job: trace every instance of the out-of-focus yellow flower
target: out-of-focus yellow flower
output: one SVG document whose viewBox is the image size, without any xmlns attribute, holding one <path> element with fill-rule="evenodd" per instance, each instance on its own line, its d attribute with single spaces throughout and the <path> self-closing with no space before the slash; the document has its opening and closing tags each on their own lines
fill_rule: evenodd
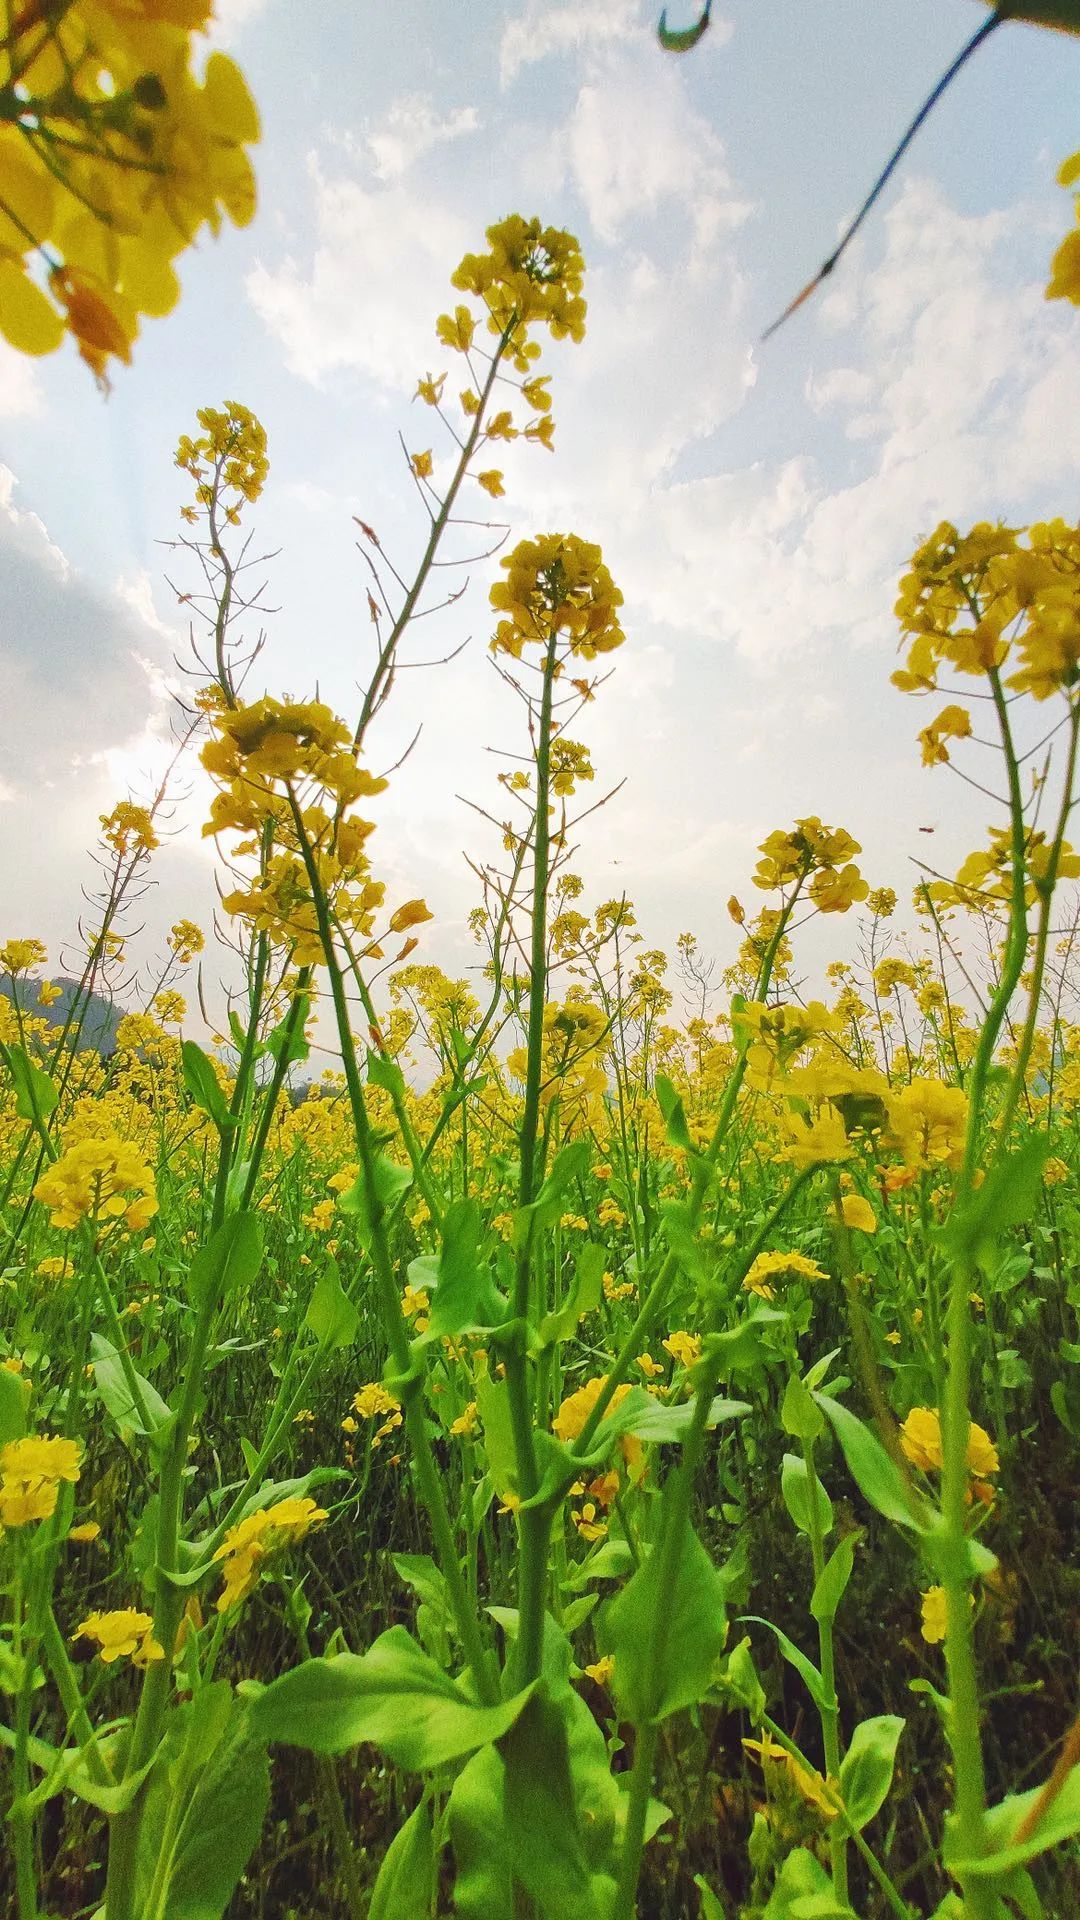
<svg viewBox="0 0 1080 1920">
<path fill-rule="evenodd" d="M 78 1227 L 84 1219 L 115 1223 L 121 1219 L 131 1232 L 141 1232 L 158 1209 L 153 1175 L 139 1146 L 112 1133 L 104 1138 L 85 1138 L 70 1145 L 36 1183 L 33 1196 L 50 1210 L 52 1226 L 69 1230 Z"/>
<path fill-rule="evenodd" d="M 303 1539 L 311 1529 L 321 1525 L 329 1515 L 309 1497 L 290 1496 L 267 1508 L 256 1510 L 228 1530 L 221 1545 L 214 1554 L 214 1560 L 224 1562 L 224 1583 L 217 1602 L 217 1611 L 224 1613 L 239 1603 L 252 1589 L 264 1560 Z"/>
<path fill-rule="evenodd" d="M 870 1204 L 863 1196 L 856 1194 L 845 1194 L 839 1202 L 839 1210 L 844 1225 L 848 1228 L 870 1234 L 877 1233 L 877 1218 Z"/>
<path fill-rule="evenodd" d="M 828 1279 L 826 1272 L 813 1260 L 796 1252 L 771 1251 L 757 1256 L 743 1279 L 743 1288 L 767 1300 L 775 1298 L 775 1287 L 800 1279 L 815 1281 Z"/>
<path fill-rule="evenodd" d="M 136 1666 L 144 1667 L 165 1658 L 163 1650 L 152 1634 L 153 1622 L 151 1615 L 133 1608 L 92 1613 L 79 1625 L 73 1638 L 88 1638 L 97 1641 L 100 1659 L 107 1665 L 122 1657 L 131 1657 Z"/>
</svg>

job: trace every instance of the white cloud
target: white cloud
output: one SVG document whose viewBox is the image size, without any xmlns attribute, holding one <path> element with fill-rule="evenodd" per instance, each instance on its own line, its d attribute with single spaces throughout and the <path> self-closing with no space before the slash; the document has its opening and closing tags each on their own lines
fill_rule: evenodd
<svg viewBox="0 0 1080 1920">
<path fill-rule="evenodd" d="M 398 180 L 371 186 L 356 178 L 328 177 L 314 153 L 308 163 L 315 213 L 315 245 L 309 260 L 290 256 L 273 270 L 260 261 L 248 277 L 247 290 L 259 314 L 282 342 L 290 369 L 317 384 L 338 368 L 356 368 L 388 386 L 407 390 L 435 357 L 433 325 L 439 302 L 447 304 L 447 278 L 476 231 L 458 210 L 437 204 L 427 192 Z"/>
<path fill-rule="evenodd" d="M 432 149 L 477 131 L 481 123 L 477 107 L 465 106 L 440 114 L 429 94 L 410 94 L 401 97 L 392 104 L 382 122 L 366 135 L 365 144 L 372 157 L 376 176 L 382 181 L 393 180 Z"/>
<path fill-rule="evenodd" d="M 505 26 L 500 47 L 500 75 L 502 86 L 507 87 L 524 68 L 553 55 L 576 53 L 623 38 L 641 29 L 642 0 L 591 0 L 586 7 L 573 0 L 554 6 L 543 0 L 529 0 L 523 12 Z"/>
<path fill-rule="evenodd" d="M 692 225 L 703 249 L 746 217 L 750 205 L 733 193 L 722 144 L 711 125 L 689 102 L 681 68 L 658 60 L 650 43 L 635 42 L 608 50 L 590 63 L 589 79 L 580 88 L 568 129 L 557 129 L 552 139 L 552 159 L 564 151 L 596 236 L 613 242 L 631 222 L 636 229 L 675 203 L 677 226 Z"/>
</svg>

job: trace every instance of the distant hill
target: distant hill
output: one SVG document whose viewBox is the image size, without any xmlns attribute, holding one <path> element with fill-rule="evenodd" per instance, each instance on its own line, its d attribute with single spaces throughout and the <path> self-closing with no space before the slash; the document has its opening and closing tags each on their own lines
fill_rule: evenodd
<svg viewBox="0 0 1080 1920">
<path fill-rule="evenodd" d="M 117 1028 L 126 1011 L 94 992 L 86 998 L 79 1043 L 82 1047 L 91 1048 L 103 1056 L 109 1056 L 115 1049 Z M 60 976 L 50 983 L 60 988 L 60 996 L 46 1009 L 41 1009 L 36 1003 L 36 992 L 23 989 L 20 998 L 29 1011 L 43 1013 L 56 1027 L 64 1027 L 78 990 L 78 982 Z M 10 975 L 0 975 L 0 991 L 7 999 L 12 999 L 12 981 Z"/>
</svg>

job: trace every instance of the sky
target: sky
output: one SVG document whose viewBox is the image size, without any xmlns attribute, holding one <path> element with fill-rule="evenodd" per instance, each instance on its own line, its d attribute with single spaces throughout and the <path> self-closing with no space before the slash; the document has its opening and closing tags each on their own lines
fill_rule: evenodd
<svg viewBox="0 0 1080 1920">
<path fill-rule="evenodd" d="M 854 833 L 868 880 L 910 899 L 920 857 L 951 873 L 991 823 L 991 803 L 947 773 L 921 769 L 915 735 L 932 714 L 894 691 L 896 583 L 909 555 L 938 522 L 1077 516 L 1080 315 L 1043 297 L 1050 256 L 1073 216 L 1054 172 L 1079 143 L 1080 41 L 1014 24 L 996 33 L 957 82 L 827 290 L 763 346 L 759 337 L 828 251 L 923 95 L 980 19 L 971 0 L 728 0 L 692 55 L 663 54 L 645 0 L 396 0 L 395 6 L 220 0 L 214 36 L 242 65 L 263 116 L 257 219 L 181 257 L 182 298 L 171 317 L 149 322 L 105 399 L 71 349 L 33 363 L 0 345 L 0 633 L 6 718 L 0 772 L 4 937 L 45 938 L 55 971 L 70 950 L 99 815 L 125 793 L 146 794 L 167 758 L 174 655 L 186 647 L 182 558 L 169 551 L 185 492 L 171 453 L 200 406 L 243 401 L 266 425 L 272 471 L 252 520 L 269 587 L 258 688 L 355 709 L 373 644 L 354 515 L 371 524 L 406 577 L 426 531 L 402 452 L 438 446 L 438 421 L 413 397 L 419 375 L 451 368 L 433 322 L 456 299 L 448 276 L 492 221 L 514 210 L 575 232 L 586 258 L 587 339 L 550 347 L 556 450 L 508 449 L 505 499 L 475 507 L 509 539 L 567 529 L 597 541 L 624 596 L 625 647 L 582 725 L 608 805 L 584 823 L 576 861 L 592 903 L 628 892 L 649 945 L 672 946 L 685 928 L 726 965 L 737 941 L 724 906 L 731 892 L 755 904 L 748 879 L 761 838 L 809 813 Z M 473 959 L 466 921 L 478 890 L 464 859 L 493 857 L 496 840 L 466 801 L 498 807 L 498 753 L 521 751 L 520 718 L 488 661 L 490 560 L 447 578 L 467 592 L 420 626 L 410 657 L 445 663 L 400 676 L 371 748 L 378 771 L 420 739 L 378 803 L 371 857 L 392 902 L 423 894 L 436 913 L 417 956 L 459 971 Z M 193 764 L 181 778 L 175 820 L 140 913 L 146 957 L 181 913 L 209 925 L 216 895 L 203 777 Z M 832 921 L 821 953 L 850 955 L 854 935 Z M 673 25 L 694 11 L 672 0 Z"/>
</svg>

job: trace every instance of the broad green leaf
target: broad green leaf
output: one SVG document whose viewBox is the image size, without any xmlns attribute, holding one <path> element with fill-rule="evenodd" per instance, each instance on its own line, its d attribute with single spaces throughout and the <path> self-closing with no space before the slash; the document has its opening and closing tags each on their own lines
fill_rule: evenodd
<svg viewBox="0 0 1080 1920">
<path fill-rule="evenodd" d="M 221 1920 L 258 1840 L 269 1801 L 269 1768 L 264 1745 L 251 1734 L 248 1712 L 224 1680 L 206 1684 L 192 1700 L 174 1713 L 146 1789 L 136 1862 L 134 1909 L 142 1920 Z"/>
<path fill-rule="evenodd" d="M 832 1621 L 835 1617 L 852 1573 L 855 1549 L 859 1535 L 854 1531 L 842 1537 L 823 1569 L 814 1587 L 810 1602 L 810 1611 L 813 1617 L 820 1622 Z"/>
<path fill-rule="evenodd" d="M 659 1401 L 643 1388 L 632 1387 L 616 1407 L 611 1408 L 595 1432 L 593 1450 L 604 1450 L 616 1436 L 628 1434 L 650 1443 L 660 1444 L 681 1442 L 693 1418 L 695 1405 L 692 1400 L 668 1405 Z M 710 1430 L 726 1421 L 740 1417 L 752 1411 L 751 1404 L 718 1396 L 712 1400 L 706 1424 Z"/>
<path fill-rule="evenodd" d="M 371 1896 L 367 1920 L 418 1920 L 429 1913 L 435 1876 L 435 1856 L 430 1809 L 426 1800 L 418 1805 L 395 1836 L 383 1859 Z"/>
<path fill-rule="evenodd" d="M 57 1107 L 58 1091 L 51 1077 L 32 1062 L 22 1045 L 3 1045 L 3 1055 L 15 1088 L 16 1110 L 19 1116 L 27 1121 L 46 1120 Z"/>
<path fill-rule="evenodd" d="M 252 1702 L 251 1719 L 254 1732 L 269 1744 L 280 1743 L 328 1754 L 342 1753 L 369 1741 L 406 1770 L 428 1770 L 474 1751 L 508 1732 L 530 1696 L 531 1687 L 493 1706 L 479 1706 L 461 1684 L 443 1671 L 402 1626 L 384 1631 L 364 1655 L 345 1654 L 306 1661 L 265 1688 Z"/>
<path fill-rule="evenodd" d="M 197 1309 L 212 1301 L 221 1304 L 233 1293 L 252 1284 L 261 1266 L 263 1255 L 263 1227 L 261 1219 L 251 1210 L 231 1214 L 216 1231 L 207 1245 L 194 1254 L 187 1278 L 187 1291 Z"/>
<path fill-rule="evenodd" d="M 367 1053 L 367 1075 L 369 1084 L 380 1087 L 392 1095 L 403 1096 L 405 1089 L 404 1075 L 395 1060 L 370 1048 Z"/>
<path fill-rule="evenodd" d="M 855 1729 L 840 1767 L 839 1784 L 848 1817 L 856 1830 L 861 1830 L 884 1804 L 892 1783 L 897 1745 L 905 1724 L 902 1718 L 892 1715 L 883 1715 L 862 1721 Z"/>
<path fill-rule="evenodd" d="M 717 1361 L 721 1375 L 742 1372 L 756 1372 L 763 1363 L 775 1361 L 778 1357 L 766 1340 L 767 1329 L 787 1323 L 787 1315 L 779 1309 L 757 1304 L 740 1324 L 733 1328 L 706 1336 L 703 1342 L 703 1358 Z"/>
<path fill-rule="evenodd" d="M 412 1169 L 377 1153 L 374 1159 L 374 1178 L 375 1200 L 381 1216 L 392 1211 L 404 1193 L 412 1184 Z M 362 1170 L 351 1187 L 339 1196 L 338 1204 L 341 1211 L 356 1220 L 362 1237 L 366 1240 L 370 1238 L 372 1228 L 366 1176 Z"/>
<path fill-rule="evenodd" d="M 715 1280 L 715 1258 L 706 1252 L 697 1238 L 688 1208 L 677 1202 L 665 1202 L 661 1207 L 661 1226 L 670 1251 L 681 1271 L 692 1283 L 700 1295 L 708 1294 Z"/>
<path fill-rule="evenodd" d="M 797 1375 L 793 1374 L 788 1381 L 781 1410 L 781 1421 L 786 1432 L 797 1438 L 810 1442 L 816 1439 L 825 1428 L 825 1418 L 807 1386 Z"/>
<path fill-rule="evenodd" d="M 898 1524 L 917 1532 L 925 1532 L 931 1518 L 921 1498 L 907 1487 L 900 1470 L 873 1433 L 843 1404 L 819 1392 L 814 1397 L 826 1415 L 840 1442 L 849 1469 L 864 1496 L 875 1509 Z"/>
<path fill-rule="evenodd" d="M 566 1303 L 559 1311 L 545 1316 L 540 1323 L 539 1340 L 542 1348 L 573 1336 L 582 1317 L 596 1308 L 601 1298 L 603 1274 L 607 1255 L 604 1248 L 589 1241 L 580 1251 L 576 1260 L 574 1284 Z"/>
<path fill-rule="evenodd" d="M 816 1497 L 817 1523 L 822 1535 L 826 1535 L 833 1527 L 833 1512 L 830 1498 L 819 1480 L 812 1492 L 807 1463 L 801 1455 L 785 1453 L 782 1464 L 781 1488 L 784 1501 L 790 1516 L 799 1532 L 812 1537 L 811 1501 Z"/>
<path fill-rule="evenodd" d="M 959 1856 L 955 1838 L 955 1825 L 951 1818 L 946 1823 L 944 1857 L 950 1873 L 958 1877 L 994 1880 L 1000 1874 L 1023 1866 L 1032 1859 L 1080 1833 L 1080 1768 L 1080 1764 L 1072 1769 L 1057 1796 L 1038 1822 L 1033 1833 L 1018 1844 L 1013 1837 L 1031 1811 L 1043 1789 L 1040 1785 L 1024 1793 L 1011 1795 L 990 1809 L 986 1818 L 990 1849 L 985 1859 L 970 1860 Z"/>
<path fill-rule="evenodd" d="M 593 1151 L 590 1141 L 580 1140 L 560 1149 L 534 1201 L 527 1207 L 518 1209 L 514 1217 L 513 1245 L 517 1248 L 524 1246 L 532 1232 L 542 1230 L 553 1224 L 564 1211 L 563 1196 L 573 1181 L 585 1176 Z"/>
<path fill-rule="evenodd" d="M 495 1920 L 495 1916 L 511 1916 L 514 1911 L 513 1879 L 502 1834 L 505 1770 L 501 1755 L 494 1746 L 486 1746 L 473 1756 L 455 1780 L 448 1803 L 449 1830 L 456 1871 L 453 1909 L 457 1920 Z"/>
<path fill-rule="evenodd" d="M 191 1040 L 182 1042 L 181 1054 L 183 1082 L 196 1107 L 208 1116 L 219 1131 L 224 1132 L 235 1127 L 237 1118 L 231 1114 L 210 1059 L 198 1044 Z"/>
<path fill-rule="evenodd" d="M 746 1710 L 755 1726 L 760 1725 L 766 1706 L 766 1696 L 752 1657 L 750 1638 L 746 1636 L 732 1651 L 725 1664 L 723 1683 L 726 1690 L 733 1695 Z"/>
<path fill-rule="evenodd" d="M 455 1336 L 471 1329 L 489 1329 L 505 1319 L 506 1303 L 494 1285 L 487 1262 L 480 1259 L 481 1220 L 479 1207 L 474 1200 L 458 1200 L 448 1206 L 443 1219 L 442 1244 L 435 1272 L 428 1329 L 419 1337 L 422 1344 L 447 1336 Z"/>
<path fill-rule="evenodd" d="M 567 1730 L 560 1704 L 543 1688 L 535 1692 L 499 1745 L 504 1765 L 503 1838 L 513 1862 L 515 1877 L 549 1920 L 600 1920 L 589 1888 L 589 1871 L 583 1845 L 571 1771 Z"/>
<path fill-rule="evenodd" d="M 624 1589 L 605 1605 L 598 1619 L 598 1633 L 606 1650 L 614 1655 L 613 1690 L 623 1716 L 639 1725 L 650 1720 L 659 1721 L 707 1696 L 726 1635 L 725 1583 L 693 1529 L 687 1527 L 669 1592 L 660 1592 L 660 1555 L 656 1549 L 641 1564 Z M 674 1481 L 669 1478 L 663 1499 L 669 1504 Z M 656 1630 L 661 1619 L 667 1630 L 660 1636 Z"/>
<path fill-rule="evenodd" d="M 823 1867 L 807 1849 L 799 1847 L 788 1854 L 774 1884 L 773 1890 L 762 1916 L 762 1920 L 800 1920 L 799 1902 L 807 1897 L 826 1895 L 835 1898 L 831 1880 Z"/>
<path fill-rule="evenodd" d="M 818 1668 L 778 1626 L 760 1616 L 746 1615 L 740 1617 L 740 1623 L 754 1623 L 767 1627 L 774 1635 L 785 1658 L 802 1677 L 816 1704 L 824 1712 L 834 1711 L 837 1704 L 835 1696 L 828 1693 L 823 1676 Z"/>
<path fill-rule="evenodd" d="M 336 1261 L 331 1256 L 315 1287 L 305 1317 L 305 1325 L 316 1337 L 324 1350 L 331 1351 L 350 1346 L 355 1339 L 359 1323 L 359 1313 L 342 1288 Z"/>
<path fill-rule="evenodd" d="M 623 1539 L 609 1537 L 600 1543 L 594 1551 L 586 1560 L 570 1570 L 562 1583 L 564 1590 L 572 1592 L 578 1591 L 592 1580 L 618 1578 L 627 1572 L 634 1563 L 634 1558 L 628 1543 Z"/>
<path fill-rule="evenodd" d="M 0 1368 L 0 1446 L 23 1437 L 26 1432 L 26 1414 L 31 1384 L 5 1368 Z"/>
<path fill-rule="evenodd" d="M 172 1410 L 149 1381 L 135 1373 L 148 1418 L 146 1423 L 137 1408 L 115 1347 L 102 1336 L 95 1334 L 91 1337 L 91 1358 L 97 1390 L 105 1407 L 121 1434 L 135 1434 L 162 1440 L 175 1418 Z"/>
<path fill-rule="evenodd" d="M 1009 1228 L 1023 1223 L 1032 1215 L 1041 1191 L 1043 1170 L 1050 1148 L 1049 1135 L 1030 1136 L 1018 1149 L 999 1158 L 992 1167 L 982 1186 L 977 1189 L 964 1207 L 959 1208 L 941 1231 L 942 1242 L 954 1255 L 968 1254 L 984 1266 L 992 1259 L 996 1240 Z"/>
<path fill-rule="evenodd" d="M 683 1102 L 669 1078 L 661 1073 L 655 1075 L 654 1091 L 664 1119 L 666 1136 L 669 1143 L 679 1149 L 690 1152 L 694 1152 L 694 1144 L 688 1128 Z"/>
<path fill-rule="evenodd" d="M 475 1391 L 484 1440 L 484 1448 L 494 1490 L 501 1499 L 515 1486 L 517 1457 L 514 1442 L 508 1388 L 504 1379 L 494 1379 L 486 1372 L 478 1371 L 474 1378 Z"/>
<path fill-rule="evenodd" d="M 278 1065 L 283 1067 L 302 1062 L 308 1058 L 310 1047 L 305 1035 L 305 1028 L 310 1008 L 310 995 L 304 992 L 295 999 L 291 1008 L 279 1025 L 266 1038 L 266 1049 Z"/>
</svg>

